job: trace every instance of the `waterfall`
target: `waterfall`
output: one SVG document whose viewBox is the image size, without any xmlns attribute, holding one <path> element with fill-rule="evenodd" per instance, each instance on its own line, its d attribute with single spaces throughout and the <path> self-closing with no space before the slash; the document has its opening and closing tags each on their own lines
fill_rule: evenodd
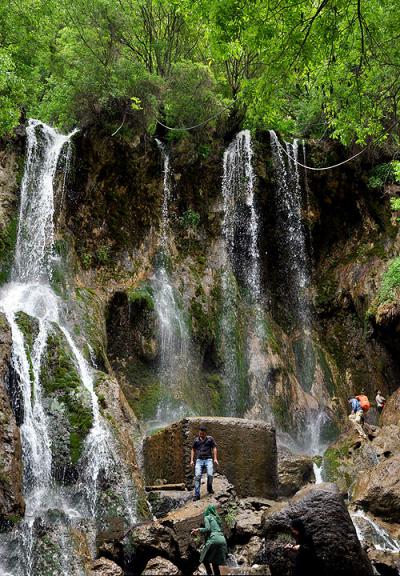
<svg viewBox="0 0 400 576">
<path fill-rule="evenodd" d="M 50 286 L 54 233 L 54 183 L 58 163 L 64 148 L 75 132 L 65 136 L 36 120 L 30 120 L 27 129 L 27 147 L 25 169 L 21 187 L 20 219 L 11 282 L 2 288 L 0 294 L 0 309 L 5 315 L 12 330 L 12 361 L 19 390 L 9 390 L 22 398 L 22 420 L 20 427 L 24 474 L 24 493 L 26 505 L 26 517 L 11 536 L 5 536 L 0 542 L 0 573 L 8 573 L 14 576 L 38 576 L 42 574 L 40 563 L 40 538 L 37 534 L 36 523 L 44 518 L 53 526 L 54 522 L 49 512 L 56 510 L 65 518 L 52 532 L 52 544 L 62 575 L 84 574 L 76 558 L 65 559 L 65 550 L 73 547 L 69 532 L 69 526 L 73 519 L 82 518 L 87 505 L 90 519 L 96 520 L 100 476 L 105 479 L 113 467 L 123 468 L 122 463 L 113 461 L 111 455 L 117 452 L 111 432 L 100 414 L 98 400 L 94 390 L 94 378 L 92 370 L 77 347 L 62 317 L 63 305 Z M 82 385 L 87 391 L 91 400 L 93 424 L 86 438 L 81 458 L 81 477 L 74 490 L 52 478 L 52 439 L 41 382 L 41 366 L 49 337 L 56 327 L 63 334 L 75 364 Z M 136 519 L 134 492 L 127 490 L 128 482 L 122 487 L 125 503 L 124 512 L 127 519 L 132 522 Z M 27 339 L 19 324 L 20 313 L 26 314 L 37 326 L 36 334 L 32 334 L 32 342 L 29 350 Z M 82 487 L 85 495 L 85 503 L 79 498 Z M 8 552 L 12 549 L 21 550 L 16 555 Z M 11 538 L 12 548 L 7 543 Z"/>
<path fill-rule="evenodd" d="M 159 331 L 160 360 L 159 373 L 161 392 L 161 398 L 157 409 L 156 420 L 157 425 L 164 424 L 178 419 L 188 412 L 182 398 L 182 388 L 187 380 L 188 368 L 190 358 L 189 347 L 189 337 L 186 319 L 183 311 L 179 304 L 175 289 L 172 285 L 167 269 L 170 254 L 169 245 L 170 224 L 169 219 L 169 207 L 171 192 L 171 177 L 170 158 L 168 152 L 160 141 L 156 140 L 158 146 L 161 152 L 163 161 L 163 195 L 160 238 L 160 259 L 152 281 L 155 309 L 158 321 Z"/>
<path fill-rule="evenodd" d="M 359 539 L 361 543 L 367 543 L 373 546 L 375 549 L 387 552 L 399 554 L 400 552 L 400 542 L 391 536 L 376 522 L 362 510 L 360 509 L 350 513 L 351 517 Z"/>
<path fill-rule="evenodd" d="M 69 141 L 76 131 L 68 135 L 63 135 L 35 120 L 29 120 L 28 126 L 26 130 L 27 142 L 25 169 L 21 187 L 20 214 L 12 280 L 22 282 L 35 282 L 48 278 L 51 272 L 51 261 L 54 236 L 54 226 L 53 222 L 54 210 L 54 203 L 53 182 L 59 158 L 64 145 Z"/>
<path fill-rule="evenodd" d="M 311 275 L 311 260 L 308 253 L 306 232 L 302 219 L 303 196 L 298 165 L 299 145 L 297 139 L 291 144 L 287 143 L 281 144 L 275 132 L 271 130 L 270 134 L 273 163 L 276 181 L 275 190 L 275 205 L 277 224 L 277 237 L 283 298 L 287 319 L 294 333 L 293 348 L 295 354 L 298 380 L 304 391 L 311 395 L 317 400 L 318 408 L 307 409 L 301 435 L 302 444 L 314 454 L 320 452 L 321 431 L 328 418 L 321 403 L 320 391 L 314 389 L 314 379 L 316 371 L 317 359 L 312 339 Z M 305 155 L 305 148 L 303 144 L 303 152 Z"/>
<path fill-rule="evenodd" d="M 259 223 L 255 203 L 255 174 L 252 163 L 253 155 L 250 132 L 247 130 L 239 132 L 224 153 L 222 189 L 224 215 L 222 225 L 222 230 L 226 256 L 226 261 L 222 275 L 223 309 L 222 308 L 221 335 L 224 365 L 224 378 L 226 393 L 226 414 L 237 415 L 242 411 L 244 381 L 246 377 L 242 358 L 245 353 L 240 338 L 240 319 L 238 315 L 238 292 L 240 288 L 244 290 L 247 303 L 251 310 L 249 321 L 246 327 L 248 332 L 253 332 L 256 338 L 261 338 L 261 297 L 260 260 L 258 246 Z M 257 348 L 257 344 L 250 346 L 250 338 L 248 338 L 248 354 Z"/>
</svg>

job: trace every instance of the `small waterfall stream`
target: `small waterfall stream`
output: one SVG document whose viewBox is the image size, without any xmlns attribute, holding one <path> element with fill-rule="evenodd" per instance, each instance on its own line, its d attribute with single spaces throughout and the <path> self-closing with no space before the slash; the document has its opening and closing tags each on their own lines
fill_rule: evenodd
<svg viewBox="0 0 400 576">
<path fill-rule="evenodd" d="M 26 517 L 11 536 L 6 535 L 0 539 L 0 573 L 15 576 L 42 576 L 36 526 L 56 510 L 61 515 L 51 534 L 54 570 L 51 574 L 67 576 L 84 574 L 79 559 L 71 552 L 69 560 L 65 558 L 65 549 L 73 550 L 69 527 L 71 522 L 84 517 L 87 507 L 89 520 L 95 522 L 97 512 L 98 482 L 100 475 L 104 478 L 115 463 L 110 456 L 117 453 L 112 436 L 100 413 L 98 400 L 94 390 L 94 377 L 91 369 L 76 345 L 62 317 L 63 305 L 49 286 L 54 236 L 54 193 L 53 184 L 59 159 L 63 149 L 75 132 L 65 136 L 36 120 L 30 120 L 27 130 L 27 148 L 25 170 L 21 188 L 20 218 L 12 277 L 12 282 L 3 287 L 0 293 L 0 309 L 6 316 L 12 331 L 12 360 L 17 379 L 19 390 L 11 391 L 22 397 L 22 421 L 20 425 L 24 473 L 24 493 L 26 505 Z M 55 326 L 61 331 L 70 349 L 82 384 L 90 396 L 94 423 L 87 437 L 81 458 L 82 474 L 75 491 L 55 481 L 52 475 L 52 438 L 45 406 L 41 381 L 41 364 L 47 345 L 47 340 Z M 21 312 L 38 322 L 38 329 L 29 354 L 26 339 L 18 321 Z M 125 516 L 131 523 L 136 519 L 135 493 L 126 490 Z M 84 502 L 79 496 L 82 486 L 85 496 Z M 10 542 L 15 553 L 10 554 Z"/>
<path fill-rule="evenodd" d="M 167 269 L 170 252 L 169 247 L 169 206 L 171 194 L 171 171 L 169 154 L 162 143 L 156 140 L 162 155 L 163 163 L 163 198 L 161 220 L 160 247 L 160 261 L 158 265 L 152 282 L 155 306 L 159 327 L 160 362 L 159 373 L 161 388 L 161 400 L 158 406 L 155 425 L 159 426 L 178 419 L 189 412 L 182 398 L 182 387 L 187 377 L 190 358 L 188 329 L 186 319 L 183 311 L 179 304 L 175 290 L 171 283 Z"/>
<path fill-rule="evenodd" d="M 392 537 L 376 522 L 366 513 L 363 510 L 359 509 L 350 513 L 358 537 L 361 543 L 367 543 L 378 550 L 396 554 L 400 554 L 400 541 L 399 541 Z"/>
</svg>

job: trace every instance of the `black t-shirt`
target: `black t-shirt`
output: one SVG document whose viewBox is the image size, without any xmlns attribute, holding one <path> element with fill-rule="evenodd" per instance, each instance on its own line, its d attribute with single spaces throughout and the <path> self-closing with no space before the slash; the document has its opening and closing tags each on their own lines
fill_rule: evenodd
<svg viewBox="0 0 400 576">
<path fill-rule="evenodd" d="M 203 441 L 199 436 L 195 438 L 192 448 L 195 450 L 196 459 L 203 459 L 212 458 L 212 449 L 216 447 L 215 439 L 211 436 L 206 436 Z"/>
</svg>

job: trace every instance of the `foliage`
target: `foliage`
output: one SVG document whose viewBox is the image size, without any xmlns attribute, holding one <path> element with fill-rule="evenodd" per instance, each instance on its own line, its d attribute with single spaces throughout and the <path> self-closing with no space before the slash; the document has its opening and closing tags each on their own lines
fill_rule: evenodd
<svg viewBox="0 0 400 576">
<path fill-rule="evenodd" d="M 381 283 L 378 295 L 378 299 L 380 303 L 388 301 L 392 301 L 395 297 L 396 291 L 400 286 L 400 256 L 392 260 L 389 264 L 387 268 L 382 277 Z"/>
<path fill-rule="evenodd" d="M 117 126 L 129 116 L 150 132 L 154 131 L 157 116 L 176 127 L 199 123 L 223 110 L 223 104 L 235 102 L 233 113 L 252 129 L 269 127 L 303 136 L 331 136 L 347 144 L 354 141 L 364 143 L 373 138 L 386 139 L 385 129 L 395 137 L 398 132 L 396 122 L 400 90 L 400 77 L 397 73 L 400 51 L 397 35 L 398 2 L 394 0 L 372 0 L 349 3 L 342 0 L 300 0 L 296 2 L 266 2 L 262 0 L 77 0 L 27 0 L 13 3 L 9 0 L 0 4 L 0 134 L 10 133 L 25 112 L 67 128 L 78 122 L 95 121 L 101 112 L 108 112 Z"/>
<path fill-rule="evenodd" d="M 390 197 L 390 202 L 391 210 L 394 211 L 400 211 L 400 197 L 392 197 L 391 199 Z"/>
<path fill-rule="evenodd" d="M 188 229 L 190 228 L 195 229 L 197 228 L 200 222 L 200 215 L 198 212 L 191 210 L 193 209 L 188 209 L 188 210 L 184 212 L 180 218 L 180 222 L 183 228 Z"/>
<path fill-rule="evenodd" d="M 381 188 L 387 183 L 396 182 L 400 182 L 400 161 L 392 161 L 392 162 L 381 164 L 373 168 L 370 174 L 368 184 L 370 188 Z"/>
</svg>

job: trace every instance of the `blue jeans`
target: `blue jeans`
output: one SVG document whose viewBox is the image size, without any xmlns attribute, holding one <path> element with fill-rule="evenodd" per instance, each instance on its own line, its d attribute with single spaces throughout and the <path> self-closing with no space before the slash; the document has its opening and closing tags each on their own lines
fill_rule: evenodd
<svg viewBox="0 0 400 576">
<path fill-rule="evenodd" d="M 213 461 L 211 457 L 206 459 L 197 459 L 195 466 L 195 475 L 194 479 L 195 489 L 195 496 L 200 498 L 200 493 L 201 477 L 205 468 L 207 472 L 207 489 L 209 492 L 212 490 L 213 474 Z"/>
</svg>

